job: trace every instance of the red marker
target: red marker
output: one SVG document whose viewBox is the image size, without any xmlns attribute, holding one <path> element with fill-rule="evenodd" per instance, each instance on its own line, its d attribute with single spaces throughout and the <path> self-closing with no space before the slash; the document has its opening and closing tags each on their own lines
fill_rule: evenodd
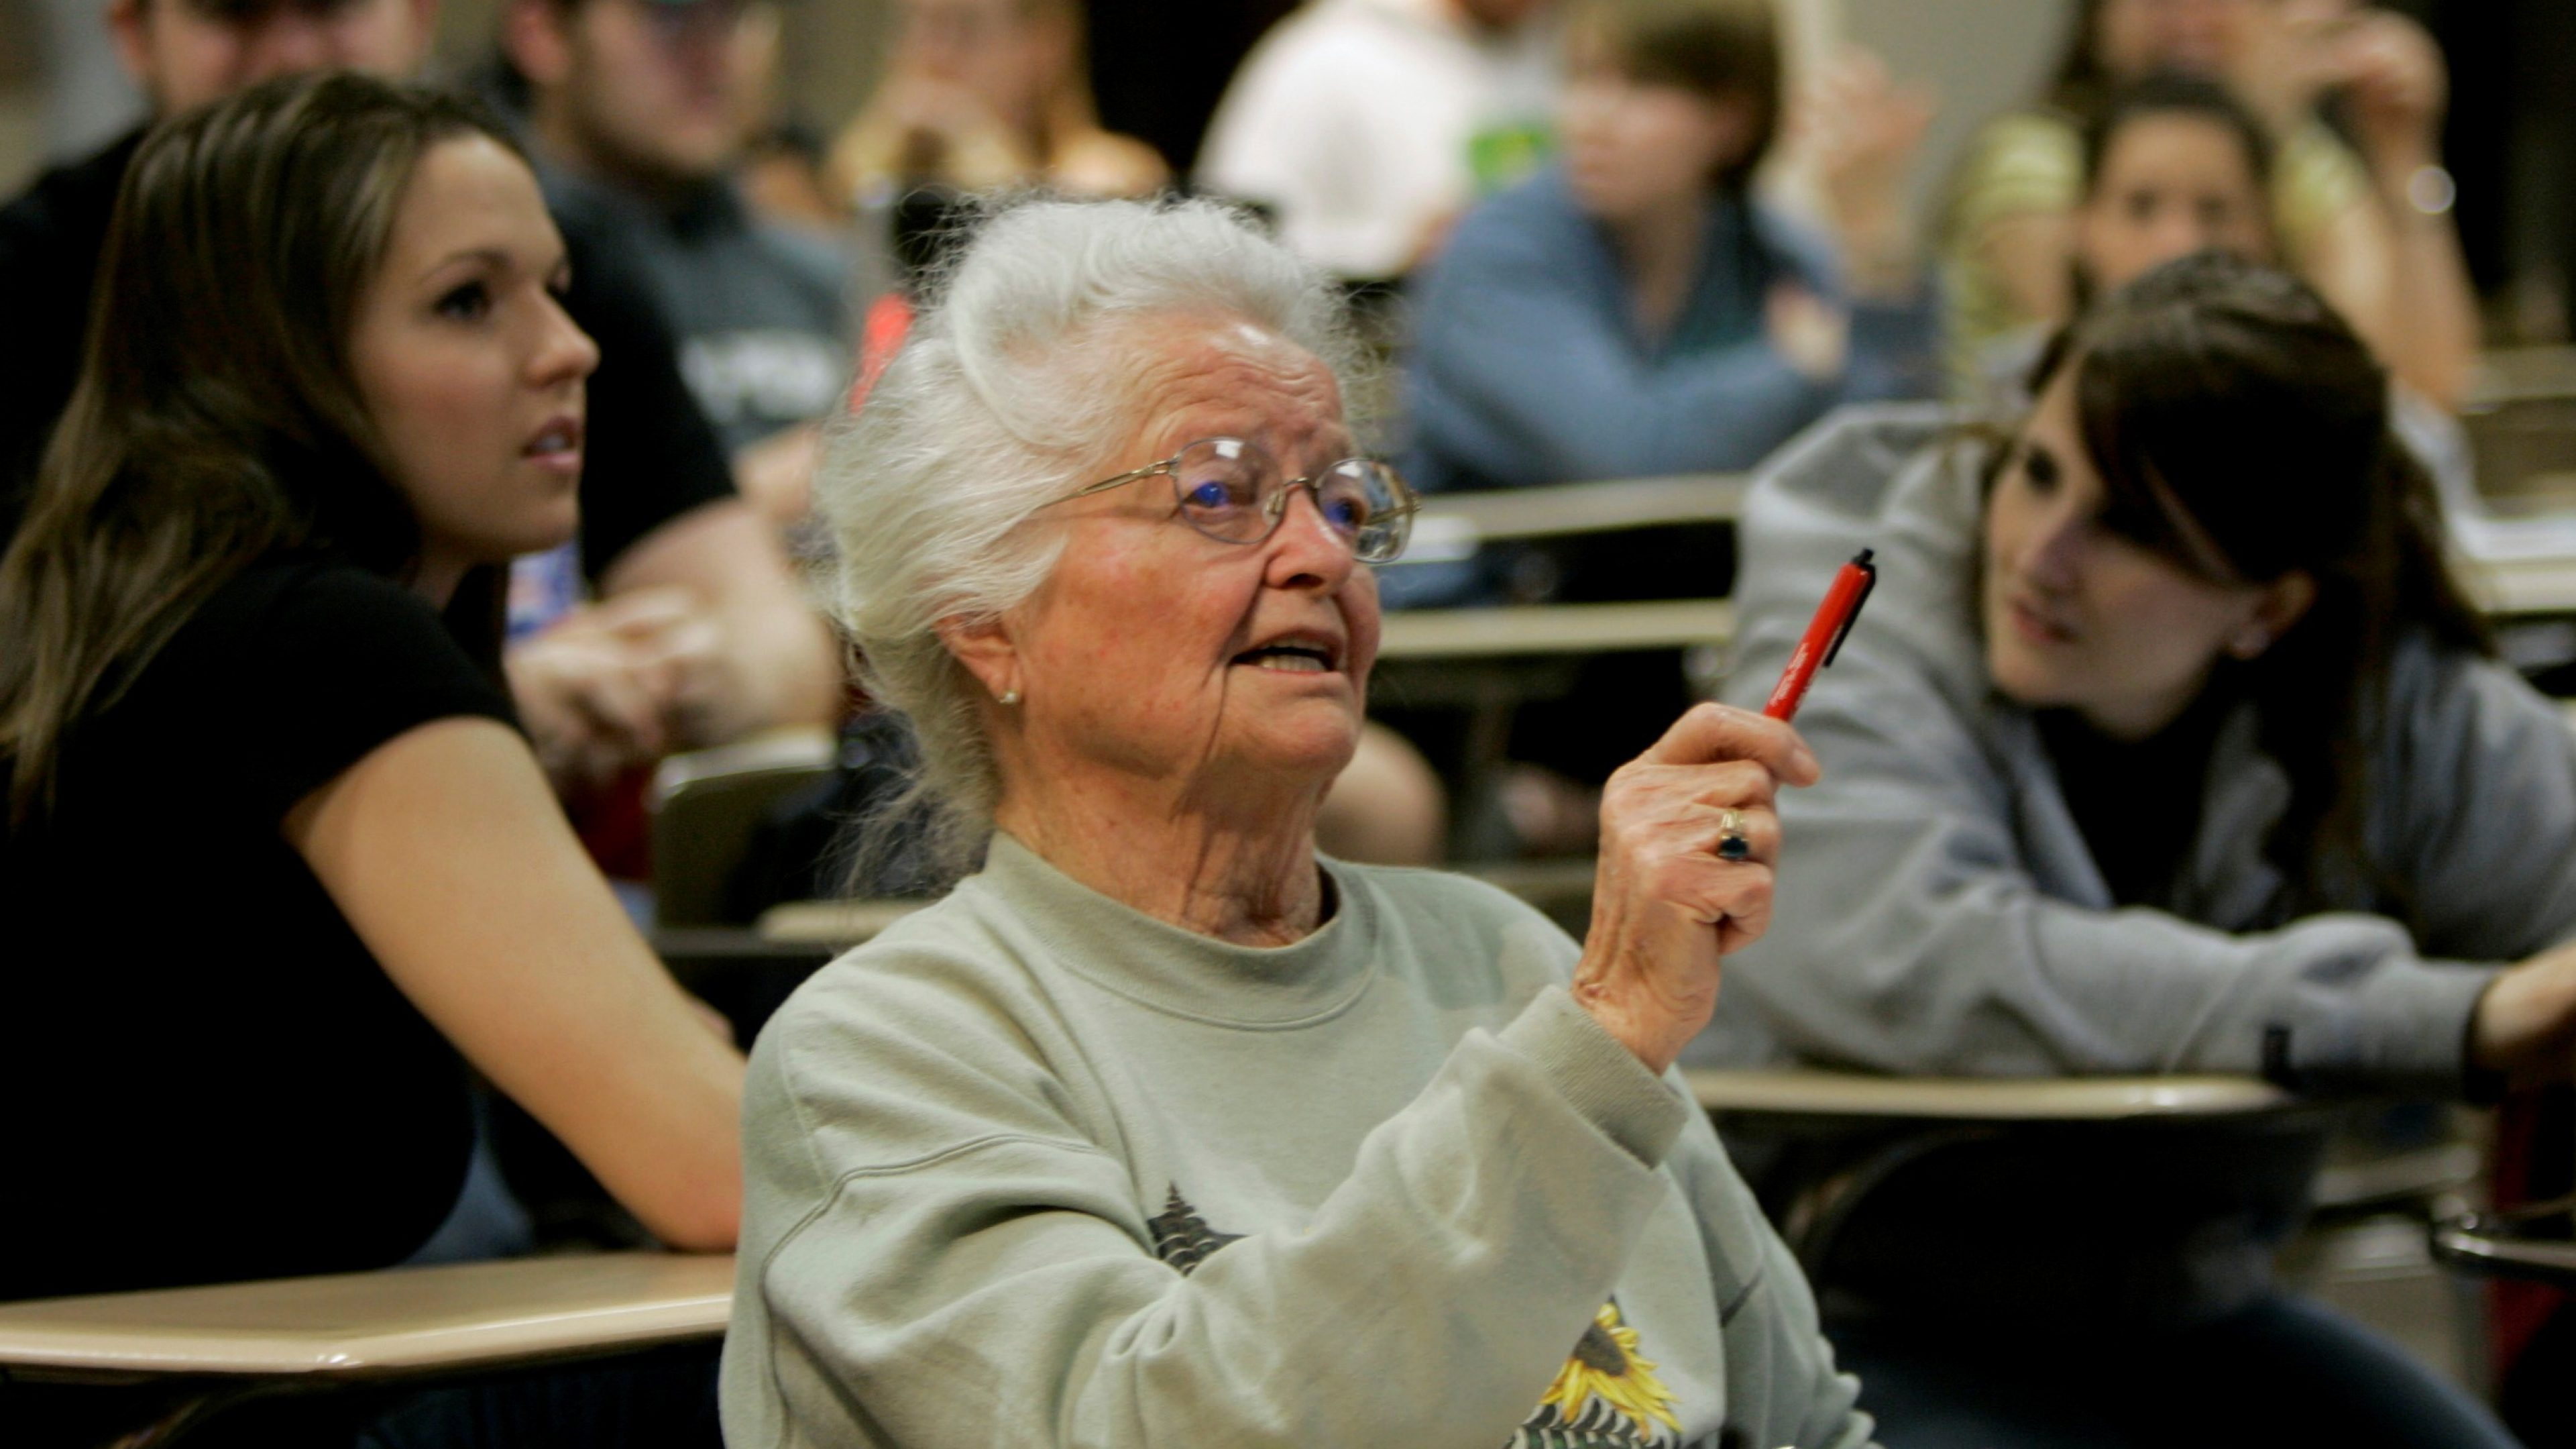
<svg viewBox="0 0 2576 1449">
<path fill-rule="evenodd" d="M 1817 670 L 1831 664 L 1877 580 L 1871 549 L 1864 549 L 1839 570 L 1762 713 L 1785 722 L 1792 719 Z"/>
</svg>

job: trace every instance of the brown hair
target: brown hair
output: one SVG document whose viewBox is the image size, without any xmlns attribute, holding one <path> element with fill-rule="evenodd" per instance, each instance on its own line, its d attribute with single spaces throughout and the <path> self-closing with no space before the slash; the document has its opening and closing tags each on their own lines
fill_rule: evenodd
<svg viewBox="0 0 2576 1449">
<path fill-rule="evenodd" d="M 102 257 L 79 381 L 42 460 L 23 526 L 0 563 L 0 753 L 9 777 L 8 818 L 21 821 L 50 804 L 59 749 L 78 720 L 112 704 L 200 602 L 257 560 L 285 550 L 329 551 L 393 576 L 413 566 L 418 545 L 416 518 L 391 479 L 345 353 L 356 306 L 382 260 L 400 199 L 421 156 L 441 139 L 476 133 L 509 144 L 498 125 L 470 102 L 419 88 L 339 73 L 274 80 L 155 130 L 127 168 Z"/>
<path fill-rule="evenodd" d="M 2272 226 L 2269 202 L 2274 148 L 2261 123 L 2224 85 L 2208 79 L 2177 72 L 2156 72 L 2111 93 L 2098 114 L 2084 124 L 2082 134 L 2084 203 L 2088 205 L 2099 199 L 2103 165 L 2118 136 L 2132 123 L 2153 117 L 2181 116 L 2201 119 L 2221 128 L 2238 144 L 2267 234 Z M 2091 306 L 2099 289 L 2080 257 L 2073 261 L 2073 294 L 2078 312 Z"/>
<path fill-rule="evenodd" d="M 2221 82 L 2184 73 L 2159 70 L 2107 94 L 2098 112 L 2084 124 L 2082 140 L 2085 184 L 2088 195 L 2098 186 L 2103 161 L 2120 132 L 2130 123 L 2151 116 L 2185 115 L 2204 119 L 2223 128 L 2238 145 L 2258 196 L 2269 197 L 2274 152 L 2269 134 L 2252 112 Z"/>
<path fill-rule="evenodd" d="M 2066 116 L 2080 121 L 2096 114 L 2115 83 L 2099 59 L 2098 31 L 2105 0 L 2075 0 L 2063 49 L 2044 104 Z"/>
<path fill-rule="evenodd" d="M 2409 635 L 2475 653 L 2493 652 L 2486 621 L 2448 572 L 2439 503 L 2424 469 L 2389 427 L 2389 379 L 2358 337 L 2320 296 L 2289 273 L 2208 251 L 2151 270 L 2054 339 L 2032 374 L 2033 395 L 2071 367 L 2080 436 L 2108 494 L 2100 525 L 2214 584 L 2262 584 L 2304 571 L 2316 584 L 2314 604 L 2260 659 L 2221 666 L 2260 711 L 2263 746 L 2289 774 L 2293 797 L 2266 850 L 2317 908 L 2383 908 L 2406 914 L 2406 895 L 2370 853 L 2364 836 L 2382 693 L 2397 645 Z"/>
<path fill-rule="evenodd" d="M 1777 20 L 1771 0 L 1586 0 L 1571 23 L 1574 36 L 1599 45 L 1621 74 L 1643 83 L 1678 87 L 1714 101 L 1740 101 L 1748 106 L 1753 122 L 1748 146 L 1712 179 L 1721 190 L 1741 192 L 1772 147 L 1782 111 L 1782 59 Z"/>
</svg>

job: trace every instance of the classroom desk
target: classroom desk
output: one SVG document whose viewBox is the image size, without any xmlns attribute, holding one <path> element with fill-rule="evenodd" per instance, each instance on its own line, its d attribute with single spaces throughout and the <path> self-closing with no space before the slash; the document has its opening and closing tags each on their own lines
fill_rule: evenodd
<svg viewBox="0 0 2576 1449">
<path fill-rule="evenodd" d="M 1811 1277 L 1821 1277 L 1836 1238 L 1868 1195 L 1904 1169 L 1934 1154 L 2011 1134 L 2149 1128 L 2160 1123 L 2231 1121 L 2262 1131 L 2270 1120 L 2313 1108 L 2279 1087 L 2253 1078 L 2202 1076 L 1981 1079 L 1900 1077 L 1800 1068 L 1758 1070 L 1685 1069 L 1685 1078 L 1702 1108 L 1718 1118 L 1751 1118 L 1791 1141 L 1829 1143 L 1838 1163 L 1809 1182 L 1781 1212 L 1780 1234 Z"/>
<path fill-rule="evenodd" d="M 15 1373 L 123 1381 L 159 1375 L 311 1380 L 361 1379 L 463 1371 L 721 1337 L 729 1317 L 734 1266 L 732 1255 L 613 1253 L 509 1260 L 0 1304 L 0 1365 Z"/>
<path fill-rule="evenodd" d="M 1416 519 L 1417 534 L 1444 544 L 1562 536 L 1636 528 L 1731 522 L 1739 516 L 1748 479 L 1733 474 L 1697 474 L 1565 484 L 1539 488 L 1430 495 Z"/>
<path fill-rule="evenodd" d="M 1390 612 L 1385 616 L 1380 661 L 1481 659 L 1635 651 L 1727 643 L 1735 627 L 1732 603 L 1724 598 L 1648 602 L 1569 604 Z"/>
<path fill-rule="evenodd" d="M 2505 617 L 2576 613 L 2576 556 L 2541 556 L 2526 558 L 2470 561 L 2459 570 L 2474 599 L 2495 616 Z"/>
<path fill-rule="evenodd" d="M 2576 348 L 2557 345 L 2487 349 L 2480 355 L 2464 407 L 2471 410 L 2531 399 L 2576 398 Z"/>
<path fill-rule="evenodd" d="M 2200 1118 L 2285 1109 L 2297 1101 L 2287 1091 L 2259 1079 L 2219 1076 L 2090 1077 L 2013 1079 L 1896 1077 L 1811 1069 L 1687 1069 L 1684 1075 L 1703 1110 L 1807 1116 L 1954 1121 L 1979 1123 L 2125 1121 L 2153 1118 Z"/>
<path fill-rule="evenodd" d="M 932 903 L 927 900 L 899 899 L 871 899 L 867 900 L 819 900 L 785 903 L 764 912 L 755 927 L 757 936 L 770 943 L 844 948 L 864 943 L 900 919 Z"/>
</svg>

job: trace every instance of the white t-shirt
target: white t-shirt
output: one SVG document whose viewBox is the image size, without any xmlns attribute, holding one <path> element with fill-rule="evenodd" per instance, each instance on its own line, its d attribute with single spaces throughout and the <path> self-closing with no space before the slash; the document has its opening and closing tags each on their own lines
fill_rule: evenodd
<svg viewBox="0 0 2576 1449">
<path fill-rule="evenodd" d="M 1350 278 L 1387 278 L 1405 271 L 1440 221 L 1528 169 L 1551 126 L 1559 81 L 1557 28 L 1546 14 L 1499 35 L 1478 29 L 1457 13 L 1453 0 L 1312 0 L 1263 37 L 1233 81 L 1211 125 L 1197 173 L 1202 187 L 1274 207 L 1285 243 L 1311 261 Z"/>
</svg>

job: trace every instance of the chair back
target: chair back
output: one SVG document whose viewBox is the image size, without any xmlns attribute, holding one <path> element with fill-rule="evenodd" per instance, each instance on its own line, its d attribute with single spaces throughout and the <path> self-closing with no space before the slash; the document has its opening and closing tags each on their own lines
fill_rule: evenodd
<svg viewBox="0 0 2576 1449">
<path fill-rule="evenodd" d="M 672 756 L 657 768 L 650 793 L 651 843 L 657 926 L 672 928 L 746 923 L 726 919 L 726 890 L 766 812 L 787 795 L 830 778 L 835 770 L 835 746 L 828 732 L 814 729 L 772 732 L 720 747 Z"/>
</svg>

